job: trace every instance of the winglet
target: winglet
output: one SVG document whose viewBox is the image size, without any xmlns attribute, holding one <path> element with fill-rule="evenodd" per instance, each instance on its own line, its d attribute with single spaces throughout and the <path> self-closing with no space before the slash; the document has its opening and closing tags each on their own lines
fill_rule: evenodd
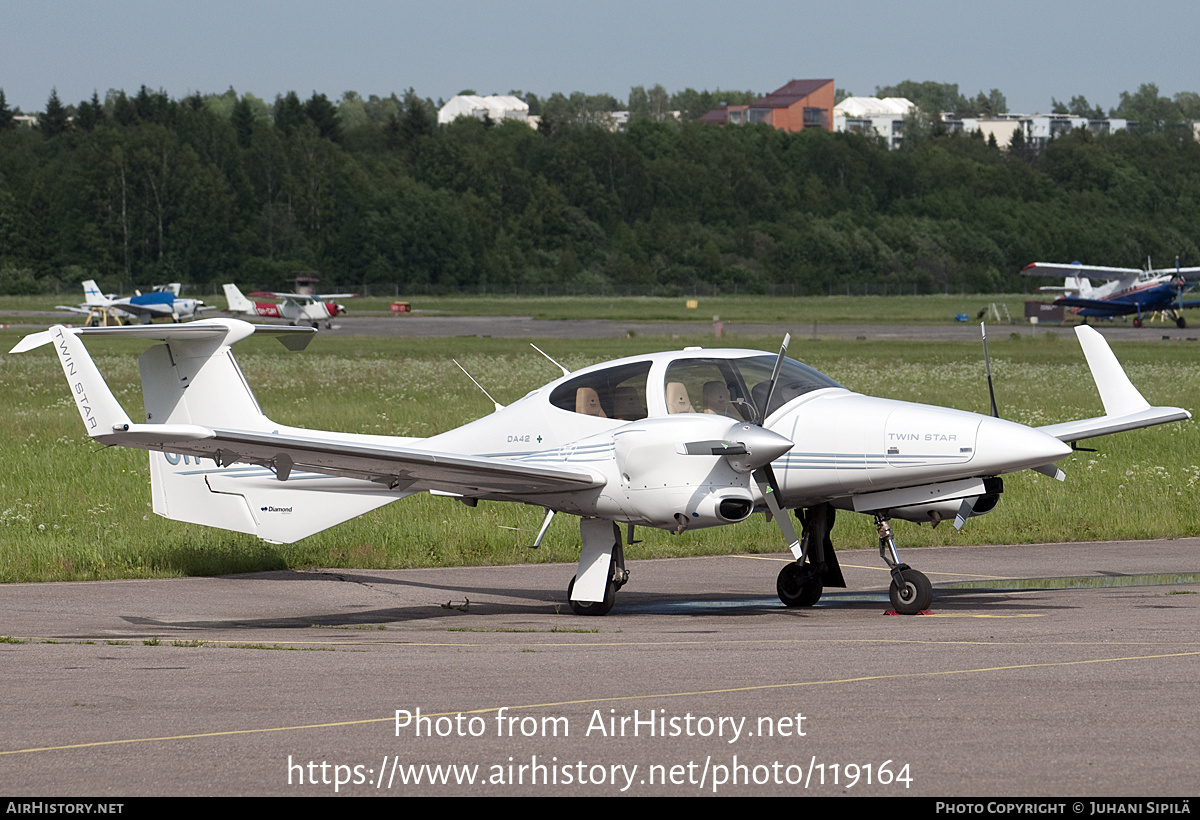
<svg viewBox="0 0 1200 820">
<path fill-rule="evenodd" d="M 41 341 L 42 333 L 33 334 L 21 342 L 18 347 L 37 338 L 36 347 L 49 341 L 54 345 L 74 399 L 88 433 L 94 438 L 129 429 L 131 420 L 116 400 L 80 339 L 76 330 L 59 325 L 42 332 L 50 337 Z"/>
<path fill-rule="evenodd" d="M 1120 416 L 1139 412 L 1149 409 L 1150 405 L 1131 382 L 1102 335 L 1089 325 L 1079 325 L 1075 330 L 1099 392 L 1107 416 Z"/>
</svg>

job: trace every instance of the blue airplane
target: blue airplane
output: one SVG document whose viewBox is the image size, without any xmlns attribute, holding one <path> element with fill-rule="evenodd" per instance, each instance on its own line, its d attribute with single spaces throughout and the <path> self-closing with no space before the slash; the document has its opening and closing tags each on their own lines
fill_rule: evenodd
<svg viewBox="0 0 1200 820">
<path fill-rule="evenodd" d="M 88 280 L 83 283 L 86 302 L 78 307 L 60 305 L 56 308 L 89 315 L 89 324 L 107 324 L 111 317 L 119 325 L 122 318 L 135 319 L 144 324 L 150 323 L 154 318 L 170 318 L 177 323 L 184 318 L 195 319 L 199 311 L 208 309 L 201 300 L 179 297 L 180 285 L 176 283 L 157 287 L 149 293 L 138 293 L 131 297 L 118 298 L 111 294 L 103 294 L 94 280 Z"/>
<path fill-rule="evenodd" d="M 1146 270 L 1137 269 L 1084 265 L 1077 261 L 1068 264 L 1035 262 L 1022 268 L 1023 275 L 1042 276 L 1065 276 L 1064 286 L 1039 287 L 1038 292 L 1062 293 L 1055 303 L 1071 309 L 1073 313 L 1083 318 L 1106 318 L 1135 314 L 1133 325 L 1140 328 L 1144 323 L 1143 314 L 1162 313 L 1173 319 L 1179 328 L 1186 328 L 1186 321 L 1181 313 L 1185 309 L 1200 307 L 1200 301 L 1184 301 L 1182 296 L 1190 288 L 1185 275 L 1200 273 L 1200 267 L 1180 268 L 1178 257 L 1174 268 L 1152 269 L 1148 259 Z M 1093 286 L 1092 280 L 1099 280 L 1101 284 Z"/>
</svg>

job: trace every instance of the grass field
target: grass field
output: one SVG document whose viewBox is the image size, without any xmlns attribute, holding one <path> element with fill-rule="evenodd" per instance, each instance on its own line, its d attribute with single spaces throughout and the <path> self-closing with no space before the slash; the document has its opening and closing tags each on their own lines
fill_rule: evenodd
<svg viewBox="0 0 1200 820">
<path fill-rule="evenodd" d="M 541 508 L 483 502 L 474 510 L 447 499 L 418 495 L 292 545 L 266 545 L 251 537 L 164 520 L 151 513 L 146 454 L 134 450 L 98 448 L 86 437 L 53 352 L 46 349 L 0 359 L 0 581 L 159 577 L 312 566 L 380 568 L 577 560 L 579 543 L 577 519 L 557 517 L 540 551 L 527 550 L 541 519 Z M 490 412 L 490 404 L 450 361 L 455 357 L 503 404 L 558 376 L 555 368 L 522 341 L 479 338 L 400 340 L 321 336 L 303 353 L 289 353 L 272 339 L 252 339 L 238 346 L 239 361 L 267 414 L 280 423 L 364 433 L 428 436 Z M 1195 421 L 1084 442 L 1099 452 L 1079 452 L 1060 463 L 1069 476 L 1064 484 L 1030 472 L 1004 478 L 1006 491 L 995 513 L 971 520 L 963 531 L 896 522 L 898 544 L 904 546 L 1186 536 L 1200 534 L 1200 512 L 1195 501 L 1200 474 L 1200 438 Z M 790 352 L 857 392 L 986 412 L 987 394 L 978 344 L 802 340 Z M 996 333 L 989 343 L 1001 415 L 1029 425 L 1047 424 L 1103 413 L 1078 345 L 1050 334 L 1034 338 Z M 1199 379 L 1195 347 L 1183 342 L 1135 342 L 1114 347 L 1150 403 L 1194 408 Z M 639 529 L 645 542 L 627 550 L 630 558 L 733 552 L 776 552 L 783 548 L 778 532 L 758 515 L 740 525 L 675 535 Z M 571 369 L 618 357 L 707 341 L 638 339 L 553 340 L 538 344 Z M 144 343 L 91 343 L 91 350 L 121 403 L 141 415 L 136 359 Z M 874 547 L 870 518 L 843 513 L 832 536 L 837 547 Z M 778 339 L 725 339 L 729 345 L 772 349 Z M 0 349 L 8 351 L 20 336 L 0 331 Z"/>
</svg>

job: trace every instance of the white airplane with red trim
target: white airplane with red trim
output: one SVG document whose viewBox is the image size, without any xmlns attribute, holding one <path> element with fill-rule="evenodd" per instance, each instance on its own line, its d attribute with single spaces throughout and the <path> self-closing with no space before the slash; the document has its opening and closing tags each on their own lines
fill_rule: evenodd
<svg viewBox="0 0 1200 820">
<path fill-rule="evenodd" d="M 346 307 L 332 300 L 357 297 L 354 293 L 308 295 L 304 294 L 265 292 L 253 292 L 250 296 L 263 296 L 281 300 L 277 302 L 250 301 L 234 284 L 224 284 L 224 288 L 229 312 L 238 313 L 265 318 L 284 319 L 292 326 L 304 323 L 316 328 L 320 323 L 324 323 L 327 329 L 332 327 L 332 319 L 346 312 Z"/>
<path fill-rule="evenodd" d="M 773 519 L 794 559 L 779 572 L 775 591 L 786 606 L 812 606 L 826 587 L 846 586 L 830 538 L 836 510 L 865 514 L 875 521 L 880 555 L 890 572 L 890 598 L 897 613 L 914 614 L 929 609 L 934 595 L 928 577 L 900 561 L 890 520 L 962 524 L 995 508 L 1003 491 L 1002 476 L 1027 469 L 1063 480 L 1056 462 L 1072 453 L 1071 442 L 1191 418 L 1184 408 L 1152 407 L 1132 384 L 1101 335 L 1087 325 L 1075 328 L 1105 409 L 1103 416 L 1033 428 L 993 416 L 857 394 L 785 354 L 736 349 L 688 349 L 629 357 L 572 371 L 467 425 L 424 439 L 328 432 L 279 425 L 264 415 L 232 354 L 231 346 L 255 333 L 277 334 L 288 348 L 302 349 L 313 336 L 310 328 L 253 325 L 231 318 L 180 324 L 87 329 L 59 326 L 25 337 L 12 352 L 53 345 L 88 434 L 99 444 L 149 450 L 153 510 L 166 518 L 252 534 L 271 542 L 292 542 L 414 493 L 426 492 L 474 506 L 480 501 L 506 501 L 541 506 L 547 513 L 533 546 L 540 545 L 556 512 L 580 517 L 581 555 L 567 594 L 573 611 L 583 615 L 606 614 L 629 577 L 624 558 L 621 524 L 632 542 L 635 526 L 681 531 L 736 524 L 759 512 Z M 145 411 L 137 422 L 118 404 L 83 342 L 133 338 L 157 342 L 139 357 Z M 789 510 L 801 521 L 798 537 Z"/>
</svg>

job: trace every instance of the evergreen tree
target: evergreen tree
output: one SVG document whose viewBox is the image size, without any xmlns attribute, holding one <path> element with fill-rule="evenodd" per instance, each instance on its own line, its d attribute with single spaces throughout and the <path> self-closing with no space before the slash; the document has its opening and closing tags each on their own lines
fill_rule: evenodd
<svg viewBox="0 0 1200 820">
<path fill-rule="evenodd" d="M 98 93 L 94 91 L 91 101 L 83 101 L 77 106 L 76 124 L 85 131 L 91 131 L 106 118 L 103 106 L 98 97 Z"/>
<path fill-rule="evenodd" d="M 66 131 L 70 124 L 67 110 L 62 104 L 57 95 L 56 89 L 52 89 L 44 114 L 39 119 L 39 128 L 45 137 L 52 138 Z"/>
<path fill-rule="evenodd" d="M 231 124 L 235 131 L 239 145 L 243 148 L 250 148 L 255 117 L 252 105 L 246 97 L 242 97 L 233 106 L 230 117 Z"/>
<path fill-rule="evenodd" d="M 303 106 L 294 91 L 289 91 L 286 96 L 276 98 L 274 109 L 274 125 L 286 135 L 290 135 L 304 122 L 305 116 Z"/>
<path fill-rule="evenodd" d="M 336 142 L 340 139 L 341 131 L 341 123 L 336 106 L 331 103 L 324 94 L 319 94 L 314 91 L 313 95 L 304 105 L 304 114 L 317 129 L 318 133 L 324 138 Z"/>
<path fill-rule="evenodd" d="M 0 87 L 0 131 L 12 129 L 15 125 L 14 114 L 12 110 L 8 108 L 4 92 Z"/>
</svg>

